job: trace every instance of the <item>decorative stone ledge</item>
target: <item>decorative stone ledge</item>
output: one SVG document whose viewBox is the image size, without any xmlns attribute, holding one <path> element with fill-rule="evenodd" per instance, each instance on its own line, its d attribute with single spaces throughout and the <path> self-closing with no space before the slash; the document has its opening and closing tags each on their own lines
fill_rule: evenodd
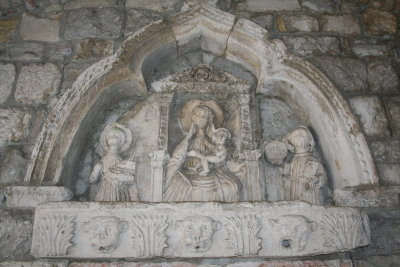
<svg viewBox="0 0 400 267">
<path fill-rule="evenodd" d="M 27 209 L 34 208 L 38 205 L 42 203 L 48 202 L 63 201 L 67 201 L 72 199 L 72 193 L 69 189 L 65 187 L 47 186 L 33 187 L 35 186 L 10 186 L 5 188 L 4 192 L 5 202 L 5 206 L 9 208 L 23 209 Z"/>
<path fill-rule="evenodd" d="M 304 202 L 244 202 L 231 204 L 213 202 L 207 203 L 193 202 L 164 204 L 130 203 L 73 202 L 47 203 L 37 207 L 35 217 L 32 250 L 33 257 L 92 259 L 99 258 L 194 258 L 251 257 L 280 257 L 307 256 L 346 251 L 369 244 L 369 223 L 366 214 L 354 208 L 325 207 L 312 205 Z"/>
</svg>

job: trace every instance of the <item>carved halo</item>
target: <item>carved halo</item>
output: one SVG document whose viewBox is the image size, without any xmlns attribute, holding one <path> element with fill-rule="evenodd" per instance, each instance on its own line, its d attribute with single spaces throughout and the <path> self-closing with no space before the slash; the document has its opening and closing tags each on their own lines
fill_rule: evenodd
<svg viewBox="0 0 400 267">
<path fill-rule="evenodd" d="M 310 141 L 309 147 L 308 148 L 308 152 L 312 152 L 313 151 L 315 146 L 315 142 L 312 134 L 307 127 L 303 126 L 298 126 L 298 127 L 288 134 L 284 139 L 288 140 L 290 143 L 291 136 L 297 131 L 304 131 L 308 137 Z"/>
<path fill-rule="evenodd" d="M 108 125 L 107 125 L 103 131 L 101 135 L 100 140 L 102 146 L 106 152 L 109 148 L 109 146 L 107 142 L 107 138 L 112 131 L 117 131 L 123 135 L 119 136 L 123 136 L 123 140 L 121 140 L 120 144 L 122 144 L 120 148 L 120 152 L 124 152 L 129 149 L 132 143 L 132 134 L 130 130 L 122 125 L 118 123 L 112 123 Z"/>
<path fill-rule="evenodd" d="M 217 129 L 221 127 L 224 121 L 224 118 L 223 111 L 219 105 L 214 101 L 213 100 L 205 101 L 195 99 L 187 102 L 182 109 L 180 115 L 180 121 L 181 127 L 186 133 L 190 129 L 192 121 L 192 113 L 193 109 L 200 105 L 208 107 L 212 112 L 214 116 L 213 121 L 215 128 Z"/>
</svg>

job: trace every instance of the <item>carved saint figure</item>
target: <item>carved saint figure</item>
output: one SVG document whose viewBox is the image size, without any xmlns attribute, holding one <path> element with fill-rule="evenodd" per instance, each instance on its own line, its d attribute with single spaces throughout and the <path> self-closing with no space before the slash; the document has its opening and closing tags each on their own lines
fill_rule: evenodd
<svg viewBox="0 0 400 267">
<path fill-rule="evenodd" d="M 223 114 L 221 108 L 213 101 L 208 101 L 192 100 L 187 103 L 182 110 L 181 117 L 181 124 L 183 129 L 188 132 L 182 142 L 176 146 L 168 163 L 165 180 L 164 193 L 163 197 L 165 201 L 216 201 L 233 202 L 239 200 L 239 195 L 240 183 L 235 175 L 226 166 L 227 153 L 226 142 L 230 139 L 230 134 L 228 130 L 223 128 L 215 129 L 215 125 L 220 126 L 223 121 Z"/>
<path fill-rule="evenodd" d="M 327 179 L 325 169 L 321 163 L 311 155 L 315 145 L 313 137 L 309 130 L 305 127 L 300 126 L 287 135 L 282 141 L 286 146 L 286 152 L 282 153 L 282 146 L 272 145 L 266 145 L 266 155 L 268 160 L 272 163 L 277 165 L 284 164 L 281 170 L 283 177 L 290 178 L 289 200 L 301 200 L 318 205 L 323 205 L 324 201 L 321 189 L 325 186 Z M 290 163 L 283 163 L 283 160 L 286 156 L 288 150 L 294 153 Z M 274 147 L 275 148 L 275 152 L 270 149 Z"/>
<path fill-rule="evenodd" d="M 221 223 L 213 220 L 212 218 L 205 216 L 190 216 L 182 220 L 177 222 L 177 227 L 182 228 L 183 232 L 184 244 L 186 249 L 192 252 L 206 252 L 211 248 L 213 243 L 214 233 L 221 228 Z"/>
<path fill-rule="evenodd" d="M 90 176 L 90 183 L 96 183 L 100 178 L 100 185 L 95 197 L 95 201 L 138 201 L 139 199 L 135 178 L 135 174 L 136 166 L 135 162 L 128 160 L 123 160 L 120 156 L 120 154 L 128 149 L 132 142 L 132 134 L 130 130 L 118 123 L 112 123 L 105 128 L 101 135 L 101 144 L 106 153 L 102 158 L 99 163 L 96 164 Z"/>
<path fill-rule="evenodd" d="M 126 221 L 121 221 L 119 218 L 111 216 L 99 216 L 97 217 L 93 217 L 90 221 L 83 224 L 84 231 L 87 233 L 88 239 L 93 249 L 98 252 L 105 253 L 109 253 L 114 251 L 118 246 L 120 237 L 120 233 L 126 231 L 128 225 Z"/>
</svg>

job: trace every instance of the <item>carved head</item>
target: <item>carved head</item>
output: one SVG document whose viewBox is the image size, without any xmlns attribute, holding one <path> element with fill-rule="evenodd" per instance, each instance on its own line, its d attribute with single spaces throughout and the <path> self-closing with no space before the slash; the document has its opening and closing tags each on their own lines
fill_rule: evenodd
<svg viewBox="0 0 400 267">
<path fill-rule="evenodd" d="M 195 107 L 192 112 L 192 122 L 197 128 L 204 129 L 211 123 L 212 123 L 213 115 L 211 109 L 206 106 L 198 105 L 200 106 Z"/>
<path fill-rule="evenodd" d="M 317 226 L 315 222 L 311 222 L 307 220 L 304 216 L 296 215 L 287 215 L 279 217 L 276 221 L 276 226 L 280 235 L 280 245 L 285 248 L 290 249 L 294 251 L 301 251 L 305 249 L 308 239 L 310 233 L 316 230 Z"/>
<path fill-rule="evenodd" d="M 178 228 L 182 230 L 184 239 L 183 241 L 185 246 L 187 250 L 194 252 L 203 252 L 207 251 L 211 248 L 213 241 L 214 233 L 221 228 L 221 223 L 213 220 L 209 217 L 205 216 L 189 216 L 183 220 L 178 222 Z"/>
<path fill-rule="evenodd" d="M 213 142 L 218 145 L 223 145 L 227 143 L 230 140 L 231 136 L 229 130 L 228 130 L 224 128 L 220 128 L 216 130 L 215 129 L 213 136 Z"/>
<path fill-rule="evenodd" d="M 114 151 L 119 152 L 123 152 L 130 148 L 130 146 L 132 142 L 132 134 L 130 130 L 124 126 L 120 124 L 116 123 L 112 123 L 112 124 L 107 125 L 105 129 L 103 131 L 100 138 L 101 144 L 105 151 L 113 150 Z"/>
<path fill-rule="evenodd" d="M 110 216 L 99 216 L 97 217 L 93 217 L 90 221 L 83 224 L 84 230 L 87 234 L 90 243 L 93 249 L 98 252 L 105 253 L 113 252 L 117 248 L 119 241 L 120 233 L 126 231 L 127 227 L 127 221 L 122 221 L 116 217 Z"/>
<path fill-rule="evenodd" d="M 298 127 L 287 136 L 287 139 L 294 148 L 294 153 L 309 153 L 313 151 L 314 149 L 314 145 L 315 145 L 313 137 L 310 131 L 305 127 Z"/>
</svg>

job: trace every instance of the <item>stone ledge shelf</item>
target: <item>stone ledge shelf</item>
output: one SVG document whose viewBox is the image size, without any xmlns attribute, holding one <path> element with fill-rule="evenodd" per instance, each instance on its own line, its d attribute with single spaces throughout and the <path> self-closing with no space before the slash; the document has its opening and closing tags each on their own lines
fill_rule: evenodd
<svg viewBox="0 0 400 267">
<path fill-rule="evenodd" d="M 36 208 L 33 235 L 32 256 L 44 258 L 78 258 L 82 259 L 107 258 L 197 258 L 250 257 L 292 257 L 318 255 L 351 250 L 355 248 L 368 245 L 370 241 L 368 218 L 365 213 L 354 208 L 340 207 L 325 207 L 313 205 L 295 200 L 294 202 L 244 202 L 231 204 L 214 202 L 206 203 L 196 202 L 174 203 L 140 203 L 126 202 L 122 203 L 100 202 L 57 202 L 41 204 Z"/>
</svg>

